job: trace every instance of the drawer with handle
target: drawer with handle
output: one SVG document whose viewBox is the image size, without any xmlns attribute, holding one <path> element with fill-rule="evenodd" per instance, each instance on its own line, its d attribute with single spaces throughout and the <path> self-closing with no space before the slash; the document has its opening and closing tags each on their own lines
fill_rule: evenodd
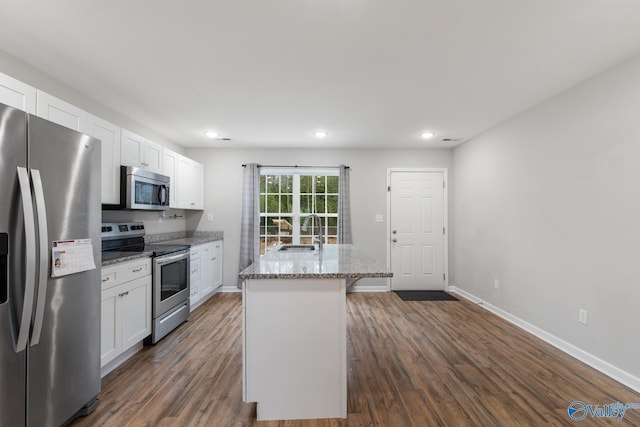
<svg viewBox="0 0 640 427">
<path fill-rule="evenodd" d="M 102 268 L 101 281 L 101 286 L 103 290 L 122 284 L 151 274 L 151 258 L 143 258 Z"/>
</svg>

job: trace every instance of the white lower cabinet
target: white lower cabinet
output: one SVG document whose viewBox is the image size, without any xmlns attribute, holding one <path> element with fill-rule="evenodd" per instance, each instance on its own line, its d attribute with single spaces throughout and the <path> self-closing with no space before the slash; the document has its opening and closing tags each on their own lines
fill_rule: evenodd
<svg viewBox="0 0 640 427">
<path fill-rule="evenodd" d="M 191 247 L 191 256 L 190 260 L 191 266 L 190 291 L 190 303 L 192 311 L 209 298 L 222 284 L 223 240 L 215 241 Z"/>
<path fill-rule="evenodd" d="M 152 286 L 151 269 L 151 258 L 145 258 L 102 268 L 102 301 L 101 324 L 101 367 L 103 367 L 136 344 L 139 343 L 151 333 L 152 312 L 151 307 L 151 290 Z"/>
</svg>

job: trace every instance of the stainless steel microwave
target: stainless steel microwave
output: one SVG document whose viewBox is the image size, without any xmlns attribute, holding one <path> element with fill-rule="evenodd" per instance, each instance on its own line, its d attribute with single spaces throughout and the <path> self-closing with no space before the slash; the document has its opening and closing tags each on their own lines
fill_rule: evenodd
<svg viewBox="0 0 640 427">
<path fill-rule="evenodd" d="M 121 166 L 121 209 L 134 210 L 169 210 L 170 181 L 169 177 L 140 168 L 128 166 Z"/>
</svg>

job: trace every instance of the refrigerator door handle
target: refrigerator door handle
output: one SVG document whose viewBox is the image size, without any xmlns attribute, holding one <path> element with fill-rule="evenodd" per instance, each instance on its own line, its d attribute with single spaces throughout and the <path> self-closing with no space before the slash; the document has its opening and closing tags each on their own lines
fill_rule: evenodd
<svg viewBox="0 0 640 427">
<path fill-rule="evenodd" d="M 30 346 L 34 346 L 39 343 L 43 322 L 46 299 L 48 264 L 49 253 L 48 248 L 48 238 L 47 219 L 42 182 L 40 171 L 36 169 L 31 169 L 31 175 L 35 197 L 38 226 L 39 253 L 38 280 L 38 292 L 33 330 L 31 334 Z"/>
<path fill-rule="evenodd" d="M 25 278 L 24 297 L 22 313 L 16 346 L 16 352 L 20 352 L 25 350 L 27 344 L 32 314 L 35 288 L 36 250 L 36 241 L 34 213 L 29 176 L 26 168 L 22 167 L 17 167 L 18 180 L 20 188 L 22 203 L 24 220 L 26 252 L 25 263 Z"/>
</svg>

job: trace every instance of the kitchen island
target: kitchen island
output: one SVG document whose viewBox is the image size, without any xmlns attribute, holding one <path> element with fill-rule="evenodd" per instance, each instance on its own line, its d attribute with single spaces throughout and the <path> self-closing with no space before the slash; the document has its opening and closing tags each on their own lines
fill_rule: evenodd
<svg viewBox="0 0 640 427">
<path fill-rule="evenodd" d="M 275 247 L 238 275 L 243 282 L 243 401 L 257 403 L 257 420 L 327 418 L 347 418 L 346 293 L 348 287 L 363 277 L 392 277 L 385 268 L 352 245 L 324 245 L 323 251 L 286 247 Z"/>
</svg>

